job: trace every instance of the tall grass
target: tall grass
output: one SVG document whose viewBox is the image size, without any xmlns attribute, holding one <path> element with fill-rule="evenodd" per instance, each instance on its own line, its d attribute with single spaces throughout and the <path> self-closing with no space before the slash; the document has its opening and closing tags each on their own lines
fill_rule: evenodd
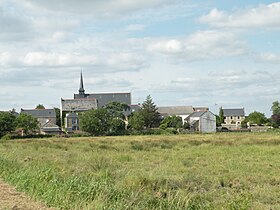
<svg viewBox="0 0 280 210">
<path fill-rule="evenodd" d="M 231 134 L 169 136 L 100 137 L 96 138 L 54 139 L 40 140 L 1 141 L 0 146 L 0 176 L 20 190 L 28 193 L 31 197 L 42 200 L 50 206 L 62 209 L 271 209 L 280 209 L 279 196 L 280 178 L 279 173 L 280 163 L 279 159 L 280 139 L 276 134 L 257 134 L 245 133 Z"/>
</svg>

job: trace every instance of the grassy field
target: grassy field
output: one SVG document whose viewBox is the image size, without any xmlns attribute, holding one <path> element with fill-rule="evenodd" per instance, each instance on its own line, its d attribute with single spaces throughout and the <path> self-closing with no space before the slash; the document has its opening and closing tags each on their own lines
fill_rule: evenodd
<svg viewBox="0 0 280 210">
<path fill-rule="evenodd" d="M 4 141 L 0 142 L 0 176 L 7 182 L 12 184 L 32 197 L 41 200 L 50 206 L 62 209 L 239 209 L 280 209 L 280 135 L 275 134 L 231 133 L 222 133 L 224 134 L 165 136 L 137 136 L 80 138 L 36 140 Z"/>
</svg>

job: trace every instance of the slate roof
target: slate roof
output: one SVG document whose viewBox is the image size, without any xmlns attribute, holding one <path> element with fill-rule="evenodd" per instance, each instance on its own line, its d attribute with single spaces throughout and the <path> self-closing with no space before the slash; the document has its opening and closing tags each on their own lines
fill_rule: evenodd
<svg viewBox="0 0 280 210">
<path fill-rule="evenodd" d="M 164 107 L 158 107 L 158 112 L 162 115 L 166 115 L 170 116 L 175 115 L 188 115 L 193 113 L 194 111 L 193 107 L 191 106 L 168 106 Z"/>
<path fill-rule="evenodd" d="M 58 126 L 51 121 L 48 121 L 48 122 L 43 125 L 42 125 L 41 129 L 45 132 L 59 132 L 60 130 L 59 126 Z"/>
<path fill-rule="evenodd" d="M 74 99 L 62 99 L 61 97 L 61 107 L 62 111 L 86 111 L 92 109 L 96 109 L 97 107 L 97 100 L 94 98 L 88 99 L 90 98 Z"/>
<path fill-rule="evenodd" d="M 100 108 L 109 103 L 110 102 L 118 102 L 126 104 L 131 104 L 131 93 L 94 93 L 90 94 L 74 94 L 74 99 L 89 98 L 87 99 L 94 98 L 97 100 L 98 107 Z"/>
<path fill-rule="evenodd" d="M 235 109 L 223 109 L 223 113 L 225 117 L 232 116 L 245 116 L 245 113 L 244 108 L 239 108 Z"/>
<path fill-rule="evenodd" d="M 188 118 L 195 117 L 200 117 L 205 113 L 208 111 L 199 111 L 197 112 L 192 113 L 189 117 L 188 115 Z"/>
<path fill-rule="evenodd" d="M 56 116 L 55 110 L 53 109 L 21 109 L 21 113 L 25 113 L 32 116 L 36 118 L 55 118 Z"/>
</svg>

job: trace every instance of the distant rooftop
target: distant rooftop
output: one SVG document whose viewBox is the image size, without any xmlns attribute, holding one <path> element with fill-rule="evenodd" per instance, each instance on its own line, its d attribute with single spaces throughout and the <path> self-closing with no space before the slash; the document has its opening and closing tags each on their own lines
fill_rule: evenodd
<svg viewBox="0 0 280 210">
<path fill-rule="evenodd" d="M 244 108 L 235 108 L 231 109 L 223 109 L 223 113 L 225 117 L 232 116 L 245 116 L 245 113 Z"/>
<path fill-rule="evenodd" d="M 54 109 L 21 109 L 21 113 L 25 113 L 29 115 L 32 115 L 33 117 L 40 118 L 55 117 L 56 117 L 56 114 Z"/>
<path fill-rule="evenodd" d="M 186 115 L 190 114 L 194 112 L 194 108 L 191 106 L 161 106 L 163 107 L 158 107 L 158 112 L 163 115 Z"/>
</svg>

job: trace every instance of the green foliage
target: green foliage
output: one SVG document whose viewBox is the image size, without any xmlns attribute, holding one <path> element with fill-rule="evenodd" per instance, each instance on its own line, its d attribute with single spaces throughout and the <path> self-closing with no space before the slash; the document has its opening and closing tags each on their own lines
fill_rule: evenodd
<svg viewBox="0 0 280 210">
<path fill-rule="evenodd" d="M 123 112 L 126 110 L 128 110 L 131 108 L 126 104 L 118 102 L 111 102 L 107 104 L 103 107 L 103 108 L 107 110 L 112 118 L 117 118 L 124 119 L 124 117 L 125 117 Z"/>
<path fill-rule="evenodd" d="M 138 111 L 133 113 L 132 114 L 129 118 L 129 124 L 131 128 L 136 130 L 140 130 L 144 129 L 145 124 L 145 120 L 144 117 L 141 112 Z"/>
<path fill-rule="evenodd" d="M 61 126 L 61 122 L 60 109 L 58 108 L 54 108 L 56 115 L 56 126 L 57 124 L 60 128 Z"/>
<path fill-rule="evenodd" d="M 241 124 L 241 128 L 247 128 L 247 126 L 248 120 L 246 119 L 242 121 Z"/>
<path fill-rule="evenodd" d="M 143 101 L 142 107 L 139 111 L 140 113 L 144 118 L 144 126 L 147 128 L 155 128 L 159 126 L 160 120 L 161 122 L 159 111 L 158 113 L 157 108 L 156 106 L 152 100 L 152 98 L 149 94 L 144 102 Z"/>
<path fill-rule="evenodd" d="M 0 112 L 0 137 L 14 130 L 15 130 L 16 126 L 15 120 L 15 116 L 12 113 L 8 112 Z"/>
<path fill-rule="evenodd" d="M 44 105 L 42 104 L 38 104 L 35 109 L 45 109 Z"/>
<path fill-rule="evenodd" d="M 224 123 L 224 114 L 223 109 L 221 106 L 219 109 L 219 113 L 218 120 L 216 117 L 216 121 L 219 127 L 220 126 Z"/>
<path fill-rule="evenodd" d="M 273 114 L 274 115 L 280 115 L 280 105 L 279 101 L 274 101 L 272 105 L 271 110 Z"/>
<path fill-rule="evenodd" d="M 121 135 L 125 133 L 125 122 L 121 119 L 117 118 L 113 118 L 110 123 L 110 134 L 117 135 Z"/>
<path fill-rule="evenodd" d="M 175 116 L 175 115 L 173 116 L 168 116 L 164 118 L 165 119 L 160 122 L 160 127 L 161 129 L 174 128 L 179 129 L 177 128 L 182 128 L 183 124 L 182 119 L 180 116 Z"/>
<path fill-rule="evenodd" d="M 39 127 L 39 123 L 37 119 L 32 116 L 25 113 L 20 113 L 16 119 L 16 123 L 17 127 L 18 128 L 22 129 L 24 132 L 24 134 L 27 134 L 35 132 Z"/>
<path fill-rule="evenodd" d="M 81 115 L 80 120 L 80 126 L 81 130 L 89 133 L 93 135 L 99 136 L 100 135 L 104 135 L 108 133 L 110 128 L 110 122 L 111 118 L 109 113 L 106 109 L 102 108 L 98 108 L 100 109 L 93 109 L 86 112 Z"/>
<path fill-rule="evenodd" d="M 252 124 L 262 125 L 266 123 L 267 121 L 268 123 L 267 117 L 266 119 L 265 114 L 255 111 L 254 112 L 249 114 L 247 118 L 247 121 L 251 123 Z"/>
</svg>

